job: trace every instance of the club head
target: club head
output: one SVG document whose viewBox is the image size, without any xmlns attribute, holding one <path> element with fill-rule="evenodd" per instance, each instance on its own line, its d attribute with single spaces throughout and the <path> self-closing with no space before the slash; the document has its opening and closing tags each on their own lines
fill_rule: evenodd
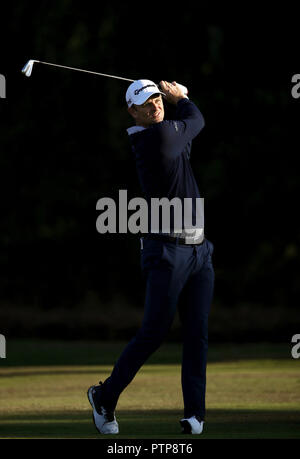
<svg viewBox="0 0 300 459">
<path fill-rule="evenodd" d="M 34 62 L 37 62 L 34 60 L 29 60 L 24 67 L 23 66 L 22 73 L 24 73 L 27 77 L 31 77 L 29 76 L 31 75 Z"/>
</svg>

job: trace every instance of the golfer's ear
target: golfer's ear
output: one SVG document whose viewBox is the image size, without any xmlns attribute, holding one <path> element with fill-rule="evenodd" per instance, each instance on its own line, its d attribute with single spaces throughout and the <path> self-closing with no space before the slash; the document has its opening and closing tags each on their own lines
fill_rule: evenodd
<svg viewBox="0 0 300 459">
<path fill-rule="evenodd" d="M 131 116 L 135 119 L 137 114 L 137 111 L 134 105 L 131 105 L 133 106 L 127 108 L 128 111 Z"/>
</svg>

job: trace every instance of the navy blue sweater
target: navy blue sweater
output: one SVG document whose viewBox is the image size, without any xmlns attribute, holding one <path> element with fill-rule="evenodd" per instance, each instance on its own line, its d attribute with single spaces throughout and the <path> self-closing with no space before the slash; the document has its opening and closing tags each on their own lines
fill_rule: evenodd
<svg viewBox="0 0 300 459">
<path fill-rule="evenodd" d="M 136 163 L 137 171 L 142 190 L 149 205 L 151 198 L 161 198 L 165 197 L 170 200 L 175 197 L 184 198 L 199 198 L 200 194 L 192 169 L 190 162 L 190 157 L 192 141 L 199 133 L 204 126 L 204 120 L 202 115 L 194 103 L 187 98 L 183 98 L 177 103 L 175 119 L 170 121 L 166 120 L 152 125 L 148 128 L 130 135 L 131 146 L 136 158 Z"/>
</svg>

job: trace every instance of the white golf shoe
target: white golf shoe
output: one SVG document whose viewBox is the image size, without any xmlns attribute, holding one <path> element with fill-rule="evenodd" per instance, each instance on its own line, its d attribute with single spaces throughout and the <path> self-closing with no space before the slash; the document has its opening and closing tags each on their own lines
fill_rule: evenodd
<svg viewBox="0 0 300 459">
<path fill-rule="evenodd" d="M 187 434 L 201 434 L 203 430 L 204 421 L 203 421 L 197 416 L 193 416 L 189 418 L 184 418 L 180 420 L 180 424 L 182 428 L 182 433 Z"/>
<path fill-rule="evenodd" d="M 102 434 L 119 434 L 119 429 L 114 412 L 104 407 L 101 402 L 101 387 L 102 383 L 100 381 L 100 385 L 91 386 L 88 390 L 87 394 L 88 398 L 93 410 L 93 418 L 96 429 Z"/>
</svg>

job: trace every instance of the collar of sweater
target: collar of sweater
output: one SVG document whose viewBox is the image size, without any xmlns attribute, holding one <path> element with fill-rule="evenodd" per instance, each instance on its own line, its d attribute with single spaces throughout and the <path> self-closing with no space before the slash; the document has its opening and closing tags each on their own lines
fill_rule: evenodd
<svg viewBox="0 0 300 459">
<path fill-rule="evenodd" d="M 147 128 L 140 126 L 133 126 L 127 129 L 128 136 L 129 135 L 131 135 L 144 130 Z"/>
</svg>

